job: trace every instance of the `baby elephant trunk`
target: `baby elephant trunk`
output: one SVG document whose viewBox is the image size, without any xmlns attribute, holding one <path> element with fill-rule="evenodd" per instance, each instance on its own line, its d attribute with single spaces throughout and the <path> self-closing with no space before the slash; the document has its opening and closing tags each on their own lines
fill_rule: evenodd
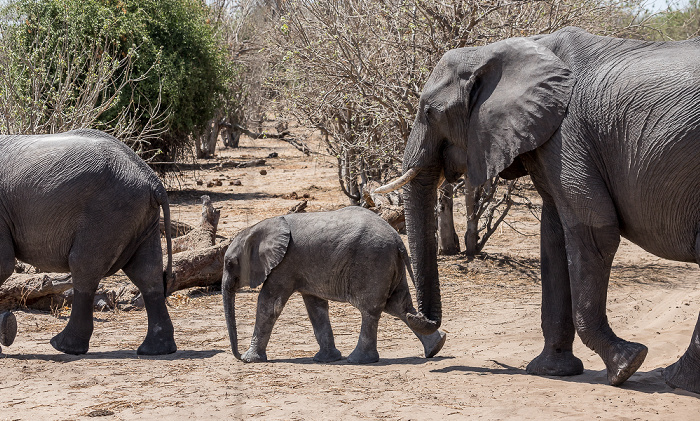
<svg viewBox="0 0 700 421">
<path fill-rule="evenodd" d="M 438 323 L 435 322 L 426 318 L 422 313 L 419 312 L 415 314 L 407 313 L 406 315 L 407 323 L 410 328 L 416 332 L 422 335 L 429 335 L 435 332 L 439 328 Z"/>
<path fill-rule="evenodd" d="M 222 291 L 225 316 L 227 325 L 230 342 L 233 354 L 239 360 L 241 359 L 241 355 L 238 349 L 237 331 L 235 313 L 235 287 L 231 285 L 227 278 L 222 281 Z"/>
</svg>

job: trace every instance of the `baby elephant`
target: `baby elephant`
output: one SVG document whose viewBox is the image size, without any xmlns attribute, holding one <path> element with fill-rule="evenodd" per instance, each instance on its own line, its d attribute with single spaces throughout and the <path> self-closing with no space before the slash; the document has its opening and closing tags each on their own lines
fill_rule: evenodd
<svg viewBox="0 0 700 421">
<path fill-rule="evenodd" d="M 357 346 L 347 359 L 351 363 L 370 363 L 378 361 L 377 342 L 377 327 L 382 311 L 401 319 L 411 328 L 423 345 L 426 358 L 430 358 L 439 352 L 445 341 L 445 333 L 436 330 L 426 318 L 414 309 L 408 287 L 405 267 L 413 278 L 408 255 L 402 240 L 391 226 L 372 212 L 363 208 L 354 206 L 330 212 L 292 214 L 268 219 L 244 230 L 234 238 L 225 255 L 225 265 L 223 277 L 223 302 L 232 350 L 236 357 L 246 362 L 267 361 L 266 350 L 273 326 L 291 294 L 297 290 L 301 293 L 320 348 L 313 360 L 320 362 L 341 360 L 341 354 L 335 345 L 328 312 L 328 300 L 348 302 L 360 310 L 362 318 L 361 330 Z M 234 304 L 236 289 L 247 284 L 253 288 L 263 283 L 258 299 L 255 327 L 249 350 L 241 356 L 238 350 Z"/>
</svg>

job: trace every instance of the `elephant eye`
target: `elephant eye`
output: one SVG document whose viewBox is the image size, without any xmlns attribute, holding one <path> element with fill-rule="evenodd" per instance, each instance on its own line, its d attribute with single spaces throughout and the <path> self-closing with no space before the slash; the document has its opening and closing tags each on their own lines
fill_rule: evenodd
<svg viewBox="0 0 700 421">
<path fill-rule="evenodd" d="M 431 121 L 434 116 L 434 110 L 430 105 L 426 105 L 424 108 L 424 113 L 426 120 L 427 121 Z"/>
</svg>

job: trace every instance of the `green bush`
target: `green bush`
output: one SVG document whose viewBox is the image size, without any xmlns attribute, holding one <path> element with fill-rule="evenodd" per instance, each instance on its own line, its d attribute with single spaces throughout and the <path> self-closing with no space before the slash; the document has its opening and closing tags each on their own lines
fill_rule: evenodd
<svg viewBox="0 0 700 421">
<path fill-rule="evenodd" d="M 88 80 L 96 70 L 80 62 L 86 59 L 75 54 L 75 50 L 84 50 L 114 70 L 111 81 L 99 94 L 99 99 L 113 98 L 107 109 L 102 112 L 92 126 L 109 131 L 123 122 L 125 113 L 131 116 L 130 126 L 135 131 L 143 130 L 165 111 L 167 117 L 148 139 L 149 147 L 139 143 L 139 150 L 148 155 L 143 158 L 160 160 L 171 159 L 190 146 L 188 136 L 200 129 L 213 115 L 226 82 L 226 61 L 217 29 L 210 19 L 210 8 L 199 0 L 19 0 L 7 6 L 4 15 L 4 37 L 12 35 L 23 49 L 25 57 L 40 61 L 47 51 L 66 57 L 57 57 L 53 64 L 42 70 L 50 85 L 61 81 L 55 75 L 66 60 L 74 61 L 72 68 L 82 73 L 77 80 Z M 27 92 L 30 97 L 37 93 Z"/>
</svg>

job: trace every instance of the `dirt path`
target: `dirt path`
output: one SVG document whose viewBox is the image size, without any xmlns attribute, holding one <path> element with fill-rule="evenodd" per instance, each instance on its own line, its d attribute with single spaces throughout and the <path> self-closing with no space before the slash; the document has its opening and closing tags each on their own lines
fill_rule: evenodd
<svg viewBox="0 0 700 421">
<path fill-rule="evenodd" d="M 443 329 L 448 333 L 447 343 L 436 359 L 424 360 L 420 343 L 401 322 L 385 315 L 380 322 L 379 341 L 380 363 L 354 367 L 343 361 L 330 364 L 312 363 L 317 347 L 300 295 L 293 295 L 276 326 L 268 348 L 269 363 L 246 365 L 235 360 L 228 345 L 220 293 L 177 294 L 169 300 L 179 351 L 167 357 L 138 357 L 135 351 L 146 333 L 145 311 L 96 313 L 95 330 L 88 355 L 77 357 L 57 353 L 48 342 L 66 324 L 65 311 L 58 318 L 48 313 L 16 311 L 20 329 L 16 342 L 0 356 L 0 420 L 74 420 L 100 416 L 106 420 L 153 419 L 328 419 L 455 420 L 468 418 L 489 419 L 698 419 L 700 396 L 670 389 L 662 380 L 660 369 L 676 361 L 686 348 L 700 308 L 700 287 L 697 266 L 663 261 L 623 241 L 613 272 L 608 309 L 611 324 L 620 336 L 649 345 L 649 356 L 638 372 L 620 388 L 607 386 L 603 362 L 577 339 L 574 352 L 583 360 L 587 371 L 581 376 L 558 378 L 528 376 L 523 369 L 543 346 L 539 324 L 538 223 L 523 206 L 514 208 L 512 218 L 519 235 L 506 226 L 491 239 L 484 258 L 468 262 L 461 256 L 439 259 L 444 303 Z M 201 194 L 209 194 L 222 212 L 220 232 L 227 236 L 265 217 L 284 213 L 308 193 L 310 210 L 333 209 L 348 203 L 338 188 L 332 161 L 320 155 L 305 156 L 282 141 L 245 142 L 240 150 L 222 152 L 223 159 L 265 158 L 274 151 L 280 154 L 264 167 L 200 171 L 181 178 L 182 191 L 171 193 L 175 218 L 196 222 Z M 338 347 L 345 357 L 355 346 L 360 323 L 359 313 L 347 304 L 331 303 L 331 317 Z M 248 345 L 252 330 L 256 293 L 244 290 L 236 299 L 242 348 Z M 221 187 L 206 188 L 206 182 L 216 177 L 223 180 Z M 463 208 L 459 208 L 456 219 L 464 225 Z M 240 179 L 241 187 L 229 184 Z"/>
</svg>

